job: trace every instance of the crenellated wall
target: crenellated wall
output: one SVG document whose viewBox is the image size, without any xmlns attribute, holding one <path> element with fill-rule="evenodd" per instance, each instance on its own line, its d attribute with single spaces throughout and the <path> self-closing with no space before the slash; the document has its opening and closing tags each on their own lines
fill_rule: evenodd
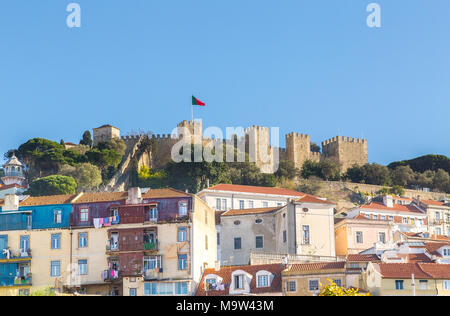
<svg viewBox="0 0 450 316">
<path fill-rule="evenodd" d="M 270 128 L 254 125 L 244 130 L 244 136 L 236 137 L 235 141 L 213 138 L 203 138 L 202 121 L 183 121 L 177 124 L 177 135 L 163 134 L 157 134 L 150 137 L 156 141 L 156 151 L 144 159 L 143 163 L 148 160 L 152 168 L 163 168 L 171 159 L 171 149 L 178 142 L 185 139 L 194 143 L 200 143 L 204 146 L 231 143 L 234 148 L 245 148 L 245 153 L 251 157 L 263 173 L 272 173 L 275 167 L 276 151 L 278 151 L 279 161 L 292 161 L 297 169 L 301 169 L 306 160 L 318 162 L 324 159 L 332 159 L 338 163 L 342 173 L 354 164 L 362 165 L 368 163 L 367 150 L 367 140 L 342 136 L 337 136 L 322 142 L 322 152 L 311 152 L 311 144 L 310 135 L 293 132 L 285 135 L 286 148 L 272 147 L 270 141 Z M 127 147 L 127 155 L 134 149 L 142 134 L 133 136 L 121 136 Z M 101 139 L 109 137 L 113 138 L 120 134 L 120 130 L 114 133 L 110 133 L 114 128 L 106 124 L 102 129 Z M 190 135 L 189 139 L 183 137 L 186 133 Z"/>
</svg>

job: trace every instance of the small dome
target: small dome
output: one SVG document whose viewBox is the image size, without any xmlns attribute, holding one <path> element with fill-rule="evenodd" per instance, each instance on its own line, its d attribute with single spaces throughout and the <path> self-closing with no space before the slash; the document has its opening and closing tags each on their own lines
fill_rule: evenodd
<svg viewBox="0 0 450 316">
<path fill-rule="evenodd" d="M 13 154 L 9 161 L 4 165 L 3 166 L 3 167 L 15 165 L 15 166 L 19 166 L 23 167 L 23 165 L 18 159 L 15 155 L 14 152 Z"/>
</svg>

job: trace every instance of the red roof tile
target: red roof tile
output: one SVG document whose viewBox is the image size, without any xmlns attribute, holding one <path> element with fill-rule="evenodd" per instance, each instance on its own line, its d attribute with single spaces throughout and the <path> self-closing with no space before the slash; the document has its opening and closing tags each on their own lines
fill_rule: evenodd
<svg viewBox="0 0 450 316">
<path fill-rule="evenodd" d="M 448 264 L 425 263 L 424 263 L 419 263 L 420 268 L 435 279 L 450 279 L 450 265 Z"/>
<path fill-rule="evenodd" d="M 346 262 L 345 261 L 342 261 L 338 262 L 323 262 L 295 264 L 290 265 L 288 271 L 293 272 L 303 272 L 310 271 L 325 270 L 329 270 L 344 269 L 345 267 Z"/>
<path fill-rule="evenodd" d="M 410 279 L 413 273 L 416 279 L 431 279 L 432 277 L 421 269 L 417 263 L 374 263 L 375 268 L 381 273 L 383 277 L 388 278 L 395 278 Z"/>
<path fill-rule="evenodd" d="M 450 243 L 448 242 L 425 242 L 425 247 L 429 254 L 430 253 L 431 255 L 440 256 L 441 256 L 437 250 L 445 246 L 450 246 Z M 449 267 L 450 269 L 450 266 Z"/>
<path fill-rule="evenodd" d="M 240 192 L 251 193 L 262 194 L 277 195 L 292 196 L 296 196 L 301 197 L 307 194 L 284 188 L 270 187 L 254 186 L 246 185 L 224 184 L 218 184 L 218 185 L 205 189 L 205 191 L 212 190 L 221 191 Z"/>
<path fill-rule="evenodd" d="M 445 206 L 445 203 L 440 201 L 430 200 L 421 200 L 419 201 L 426 205 Z"/>
<path fill-rule="evenodd" d="M 284 207 L 285 206 L 281 206 L 276 207 L 259 208 L 245 209 L 235 209 L 229 210 L 221 214 L 221 216 L 230 216 L 243 215 L 260 214 L 273 212 L 278 210 Z"/>
<path fill-rule="evenodd" d="M 256 265 L 234 266 L 227 266 L 221 267 L 219 271 L 217 271 L 213 268 L 205 270 L 203 274 L 202 279 L 197 289 L 196 296 L 220 296 L 229 295 L 229 286 L 231 283 L 231 276 L 234 271 L 242 270 L 252 275 L 252 278 L 250 284 L 250 294 L 279 293 L 281 293 L 281 272 L 284 268 L 284 266 L 280 264 L 268 264 L 264 265 Z M 225 290 L 216 290 L 205 292 L 205 277 L 210 274 L 214 274 L 222 278 L 222 282 L 225 286 Z M 268 271 L 274 275 L 270 288 L 269 287 L 260 288 L 256 287 L 256 273 L 262 270 Z"/>
<path fill-rule="evenodd" d="M 364 205 L 360 206 L 360 209 L 376 210 L 387 211 L 401 212 L 408 213 L 416 213 L 426 215 L 422 212 L 416 207 L 412 205 L 407 205 L 393 204 L 393 207 L 388 207 L 382 203 L 376 202 L 371 202 L 371 203 Z"/>
<path fill-rule="evenodd" d="M 379 262 L 380 260 L 377 255 L 373 254 L 351 254 L 347 255 L 347 261 L 350 262 Z"/>
<path fill-rule="evenodd" d="M 305 196 L 300 198 L 296 200 L 296 202 L 311 203 L 324 204 L 328 204 L 333 205 L 334 203 L 327 201 L 311 195 L 305 195 Z"/>
</svg>

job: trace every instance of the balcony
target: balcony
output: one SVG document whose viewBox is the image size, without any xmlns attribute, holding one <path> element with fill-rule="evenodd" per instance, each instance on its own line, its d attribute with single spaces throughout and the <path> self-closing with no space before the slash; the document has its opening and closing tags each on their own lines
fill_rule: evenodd
<svg viewBox="0 0 450 316">
<path fill-rule="evenodd" d="M 118 241 L 114 240 L 110 240 L 107 242 L 106 249 L 107 252 L 112 251 L 119 251 L 119 246 Z"/>
<path fill-rule="evenodd" d="M 146 251 L 157 251 L 158 249 L 158 242 L 156 241 L 152 242 L 147 242 L 143 244 L 145 252 Z"/>
<path fill-rule="evenodd" d="M 106 282 L 112 282 L 119 279 L 119 272 L 118 270 L 110 269 L 108 270 L 106 270 L 102 271 L 101 276 L 102 280 Z"/>
<path fill-rule="evenodd" d="M 151 280 L 159 279 L 163 270 L 162 268 L 156 268 L 154 269 L 148 269 L 144 271 L 144 280 L 148 281 Z"/>
<path fill-rule="evenodd" d="M 20 250 L 14 251 L 13 251 L 9 249 L 5 249 L 2 251 L 0 251 L 0 260 L 4 262 L 6 261 L 10 262 L 19 261 L 24 261 L 31 260 L 32 256 L 31 255 L 31 249 L 28 249 L 28 250 L 24 252 Z"/>
<path fill-rule="evenodd" d="M 21 286 L 32 285 L 32 277 L 30 272 L 29 274 L 22 276 L 4 276 L 0 277 L 0 287 L 17 286 Z"/>
</svg>

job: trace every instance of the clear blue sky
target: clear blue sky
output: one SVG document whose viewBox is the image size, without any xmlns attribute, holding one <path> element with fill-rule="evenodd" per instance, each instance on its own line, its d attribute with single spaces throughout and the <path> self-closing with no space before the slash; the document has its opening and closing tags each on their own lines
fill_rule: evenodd
<svg viewBox="0 0 450 316">
<path fill-rule="evenodd" d="M 169 133 L 178 121 L 190 118 L 190 94 L 207 103 L 207 107 L 196 109 L 196 117 L 202 117 L 204 126 L 280 126 L 281 136 L 292 131 L 310 134 L 312 141 L 319 143 L 338 134 L 368 139 L 369 161 L 384 163 L 430 153 L 450 155 L 449 139 L 450 93 L 450 0 L 378 0 L 382 10 L 382 28 L 372 29 L 366 26 L 366 5 L 373 1 L 357 0 L 117 0 L 78 0 L 82 10 L 82 27 L 70 29 L 66 25 L 66 5 L 73 1 L 57 0 L 38 1 L 20 0 L 0 1 L 0 100 L 2 133 L 0 152 L 17 147 L 30 138 L 37 137 L 78 142 L 84 130 L 108 123 L 119 127 L 123 134 L 133 130 L 150 130 L 156 133 Z"/>
</svg>

